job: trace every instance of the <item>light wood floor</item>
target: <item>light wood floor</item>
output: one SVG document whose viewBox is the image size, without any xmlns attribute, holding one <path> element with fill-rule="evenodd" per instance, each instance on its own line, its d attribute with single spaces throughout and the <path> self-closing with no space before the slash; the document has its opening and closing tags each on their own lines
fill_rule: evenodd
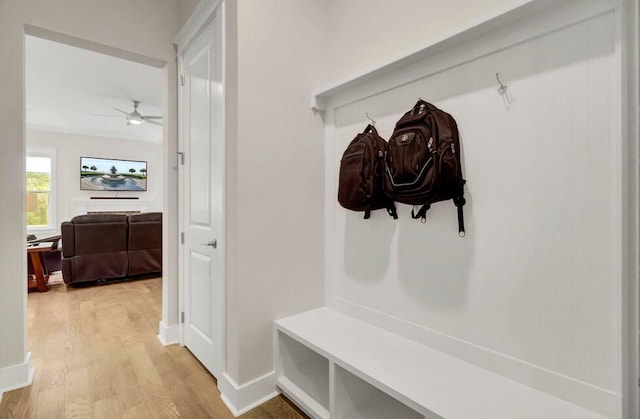
<svg viewBox="0 0 640 419">
<path fill-rule="evenodd" d="M 73 289 L 60 283 L 52 285 L 48 293 L 30 293 L 28 297 L 28 326 L 29 346 L 36 371 L 32 386 L 4 393 L 0 409 L 0 418 L 96 418 L 232 418 L 233 416 L 220 399 L 215 380 L 186 348 L 175 345 L 163 347 L 156 338 L 161 312 L 161 278 L 156 278 Z M 280 396 L 247 413 L 243 418 L 305 418 L 303 414 Z"/>
</svg>

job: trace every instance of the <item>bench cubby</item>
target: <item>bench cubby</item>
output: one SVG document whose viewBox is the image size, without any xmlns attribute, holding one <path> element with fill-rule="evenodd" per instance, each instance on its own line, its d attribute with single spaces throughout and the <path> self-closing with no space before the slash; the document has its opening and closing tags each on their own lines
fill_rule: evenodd
<svg viewBox="0 0 640 419">
<path fill-rule="evenodd" d="M 423 419 L 425 416 L 417 412 L 345 369 L 339 366 L 334 364 L 334 380 L 335 408 L 333 417 L 337 419 L 386 419 L 390 418 L 399 419 Z"/>
<path fill-rule="evenodd" d="M 329 360 L 285 334 L 278 334 L 279 358 L 279 363 L 281 367 L 281 373 L 279 379 L 279 386 L 284 389 L 289 396 L 304 407 L 304 410 L 315 412 L 319 418 L 329 418 Z"/>
</svg>

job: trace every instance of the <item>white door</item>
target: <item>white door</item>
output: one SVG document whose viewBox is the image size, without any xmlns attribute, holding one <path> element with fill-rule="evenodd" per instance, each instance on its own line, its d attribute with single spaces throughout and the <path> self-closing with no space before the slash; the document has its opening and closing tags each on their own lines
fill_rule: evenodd
<svg viewBox="0 0 640 419">
<path fill-rule="evenodd" d="M 184 243 L 181 249 L 183 305 L 184 320 L 183 327 L 183 342 L 212 374 L 219 375 L 222 371 L 223 358 L 224 318 L 224 141 L 223 112 L 224 108 L 222 64 L 222 47 L 220 13 L 216 13 L 215 17 L 197 37 L 181 56 L 183 80 L 181 102 L 182 110 L 181 144 L 184 162 L 181 168 L 181 219 L 184 236 Z"/>
</svg>

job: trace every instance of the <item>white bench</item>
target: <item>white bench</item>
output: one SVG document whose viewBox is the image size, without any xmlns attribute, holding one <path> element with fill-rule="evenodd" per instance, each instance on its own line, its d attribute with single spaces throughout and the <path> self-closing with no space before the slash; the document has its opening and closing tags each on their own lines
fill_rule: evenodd
<svg viewBox="0 0 640 419">
<path fill-rule="evenodd" d="M 586 419 L 603 417 L 570 403 L 364 322 L 327 308 L 320 308 L 275 321 L 275 345 L 277 386 L 302 409 L 314 418 L 364 418 L 368 419 L 437 418 L 509 419 L 572 418 Z"/>
</svg>

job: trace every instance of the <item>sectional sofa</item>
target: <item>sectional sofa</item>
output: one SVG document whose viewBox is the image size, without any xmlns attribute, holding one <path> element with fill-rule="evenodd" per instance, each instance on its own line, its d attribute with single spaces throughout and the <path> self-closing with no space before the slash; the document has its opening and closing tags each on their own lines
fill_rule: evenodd
<svg viewBox="0 0 640 419">
<path fill-rule="evenodd" d="M 90 214 L 77 216 L 61 225 L 63 255 L 62 268 L 64 282 L 68 284 L 106 279 L 132 277 L 151 274 L 160 274 L 162 270 L 162 214 L 158 212 L 131 215 L 119 214 Z"/>
</svg>

